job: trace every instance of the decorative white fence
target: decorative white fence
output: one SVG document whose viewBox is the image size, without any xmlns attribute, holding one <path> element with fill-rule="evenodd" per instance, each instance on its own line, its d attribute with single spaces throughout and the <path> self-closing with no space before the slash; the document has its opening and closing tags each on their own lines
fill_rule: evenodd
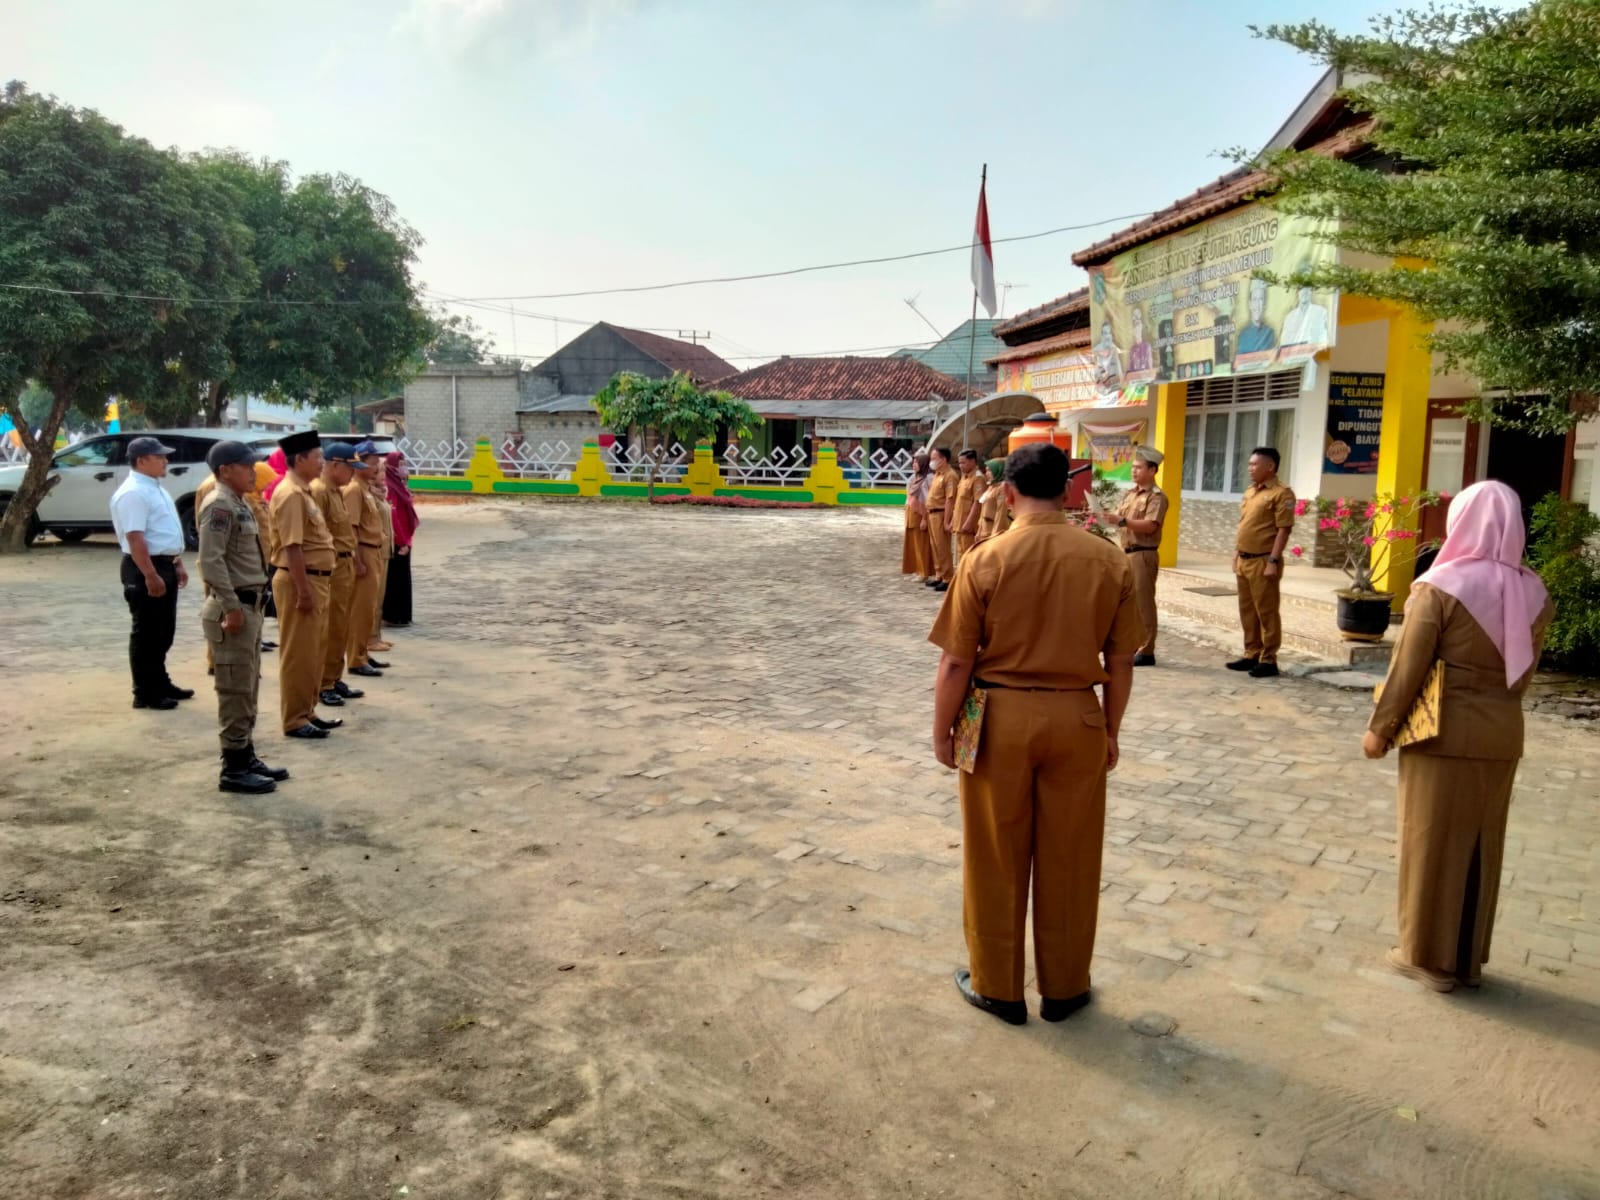
<svg viewBox="0 0 1600 1200">
<path fill-rule="evenodd" d="M 693 454 L 679 442 L 669 447 L 660 445 L 650 448 L 631 443 L 624 447 L 618 442 L 601 450 L 602 461 L 616 482 L 643 483 L 649 481 L 652 463 L 656 482 L 670 482 L 681 478 L 687 471 L 693 460 Z"/>
<path fill-rule="evenodd" d="M 720 468 L 725 479 L 731 484 L 739 486 L 798 486 L 808 475 L 810 464 L 804 450 L 798 447 L 787 450 L 779 447 L 762 456 L 754 447 L 729 446 L 722 457 Z"/>
<path fill-rule="evenodd" d="M 458 438 L 453 441 L 445 440 L 435 443 L 401 437 L 395 440 L 395 448 L 403 453 L 412 474 L 439 476 L 464 476 L 473 455 L 474 443 Z"/>
<path fill-rule="evenodd" d="M 500 447 L 496 457 L 499 467 L 509 479 L 563 479 L 570 475 L 577 465 L 581 448 L 569 446 L 565 441 L 533 443 L 515 441 L 508 439 Z"/>
<path fill-rule="evenodd" d="M 30 457 L 26 449 L 22 446 L 13 444 L 8 436 L 0 438 L 0 465 L 23 465 L 27 463 Z"/>
<path fill-rule="evenodd" d="M 876 450 L 863 462 L 863 449 L 858 446 L 840 463 L 848 482 L 854 487 L 886 488 L 903 487 L 909 482 L 914 468 L 913 455 L 903 448 L 892 455 L 881 449 Z"/>
</svg>

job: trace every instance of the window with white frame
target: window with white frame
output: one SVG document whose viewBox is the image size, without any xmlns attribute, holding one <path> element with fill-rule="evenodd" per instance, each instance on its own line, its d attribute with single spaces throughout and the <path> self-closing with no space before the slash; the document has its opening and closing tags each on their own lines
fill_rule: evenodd
<svg viewBox="0 0 1600 1200">
<path fill-rule="evenodd" d="M 1282 464 L 1292 461 L 1295 414 L 1303 372 L 1298 370 L 1198 380 L 1188 384 L 1181 487 L 1183 495 L 1224 498 L 1241 495 L 1249 486 L 1248 457 L 1257 445 L 1277 448 Z"/>
</svg>

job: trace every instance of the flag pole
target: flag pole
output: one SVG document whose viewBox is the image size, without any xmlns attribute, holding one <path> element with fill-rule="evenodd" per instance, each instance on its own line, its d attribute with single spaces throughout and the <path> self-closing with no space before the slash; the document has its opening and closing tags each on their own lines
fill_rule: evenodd
<svg viewBox="0 0 1600 1200">
<path fill-rule="evenodd" d="M 969 323 L 969 354 L 966 381 L 966 394 L 963 424 L 962 449 L 970 448 L 970 414 L 974 361 L 976 322 L 976 314 L 978 303 L 978 290 L 975 281 L 974 286 L 971 319 Z M 987 169 L 986 162 L 983 166 L 980 183 L 980 197 L 985 193 Z M 973 246 L 977 246 L 977 232 L 975 228 Z"/>
</svg>

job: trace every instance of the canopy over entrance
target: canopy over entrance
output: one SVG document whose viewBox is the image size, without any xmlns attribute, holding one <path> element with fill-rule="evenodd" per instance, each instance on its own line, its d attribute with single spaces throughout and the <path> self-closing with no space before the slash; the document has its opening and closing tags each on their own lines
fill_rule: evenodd
<svg viewBox="0 0 1600 1200">
<path fill-rule="evenodd" d="M 1024 391 L 996 392 L 972 402 L 966 445 L 961 444 L 964 424 L 969 422 L 965 410 L 957 410 L 936 429 L 929 442 L 929 446 L 948 446 L 953 456 L 968 447 L 977 452 L 981 461 L 1006 455 L 1009 436 L 1027 417 L 1046 411 L 1042 402 L 1033 393 Z"/>
</svg>

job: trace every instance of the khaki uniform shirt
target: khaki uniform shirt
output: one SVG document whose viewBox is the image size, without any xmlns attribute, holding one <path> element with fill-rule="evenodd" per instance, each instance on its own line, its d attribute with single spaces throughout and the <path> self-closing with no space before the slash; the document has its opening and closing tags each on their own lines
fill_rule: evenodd
<svg viewBox="0 0 1600 1200">
<path fill-rule="evenodd" d="M 943 509 L 953 503 L 959 473 L 948 466 L 934 472 L 933 478 L 929 486 L 927 497 L 927 507 L 930 512 Z"/>
<path fill-rule="evenodd" d="M 197 571 L 208 592 L 202 610 L 202 617 L 214 617 L 243 608 L 244 604 L 236 594 L 238 588 L 259 591 L 265 586 L 268 574 L 254 509 L 226 485 L 214 484 L 196 513 L 196 524 L 199 541 Z"/>
<path fill-rule="evenodd" d="M 972 474 L 961 476 L 956 488 L 955 511 L 953 515 L 953 527 L 957 533 L 964 532 L 973 507 L 977 505 L 982 483 L 981 478 L 975 470 Z"/>
<path fill-rule="evenodd" d="M 1155 532 L 1147 534 L 1137 533 L 1126 527 L 1119 528 L 1120 543 L 1124 550 L 1134 546 L 1159 547 L 1161 539 L 1161 529 L 1168 509 L 1168 500 L 1158 487 L 1152 485 L 1146 488 L 1135 488 L 1125 495 L 1115 512 L 1120 517 L 1132 520 L 1148 520 L 1156 522 L 1158 527 Z"/>
<path fill-rule="evenodd" d="M 1549 601 L 1533 626 L 1535 665 L 1512 688 L 1506 686 L 1504 658 L 1493 641 L 1456 597 L 1425 584 L 1411 594 L 1383 690 L 1367 728 L 1390 740 L 1404 721 L 1436 660 L 1445 663 L 1438 736 L 1406 750 L 1443 756 L 1506 761 L 1522 757 L 1524 737 L 1522 697 L 1532 677 L 1554 609 Z"/>
<path fill-rule="evenodd" d="M 337 555 L 353 554 L 356 547 L 356 531 L 349 515 L 349 506 L 341 490 L 326 482 L 324 478 L 319 477 L 310 484 L 310 492 L 321 510 L 329 528 Z"/>
<path fill-rule="evenodd" d="M 384 558 L 389 557 L 393 553 L 394 539 L 392 508 L 385 493 L 380 493 L 374 486 L 372 493 L 378 510 L 379 528 L 382 535 L 382 548 Z"/>
<path fill-rule="evenodd" d="M 382 540 L 377 509 L 368 484 L 358 477 L 343 489 L 351 522 L 355 526 L 358 543 L 363 546 L 380 547 Z"/>
<path fill-rule="evenodd" d="M 336 562 L 332 535 L 321 509 L 306 485 L 291 472 L 283 478 L 273 495 L 269 508 L 273 531 L 272 565 L 288 570 L 287 548 L 301 546 L 306 568 L 331 572 Z"/>
<path fill-rule="evenodd" d="M 1247 489 L 1241 502 L 1241 515 L 1236 536 L 1236 550 L 1254 555 L 1271 553 L 1278 529 L 1293 527 L 1295 516 L 1295 495 L 1275 475 L 1264 484 L 1256 484 Z"/>
<path fill-rule="evenodd" d="M 1107 681 L 1101 655 L 1134 655 L 1146 636 L 1136 607 L 1132 574 L 1125 555 L 1106 541 L 1069 525 L 1063 513 L 1017 515 L 1007 536 L 984 541 L 964 556 L 928 640 L 956 658 L 975 662 L 973 677 L 1006 687 L 1063 690 L 1084 690 Z"/>
</svg>

